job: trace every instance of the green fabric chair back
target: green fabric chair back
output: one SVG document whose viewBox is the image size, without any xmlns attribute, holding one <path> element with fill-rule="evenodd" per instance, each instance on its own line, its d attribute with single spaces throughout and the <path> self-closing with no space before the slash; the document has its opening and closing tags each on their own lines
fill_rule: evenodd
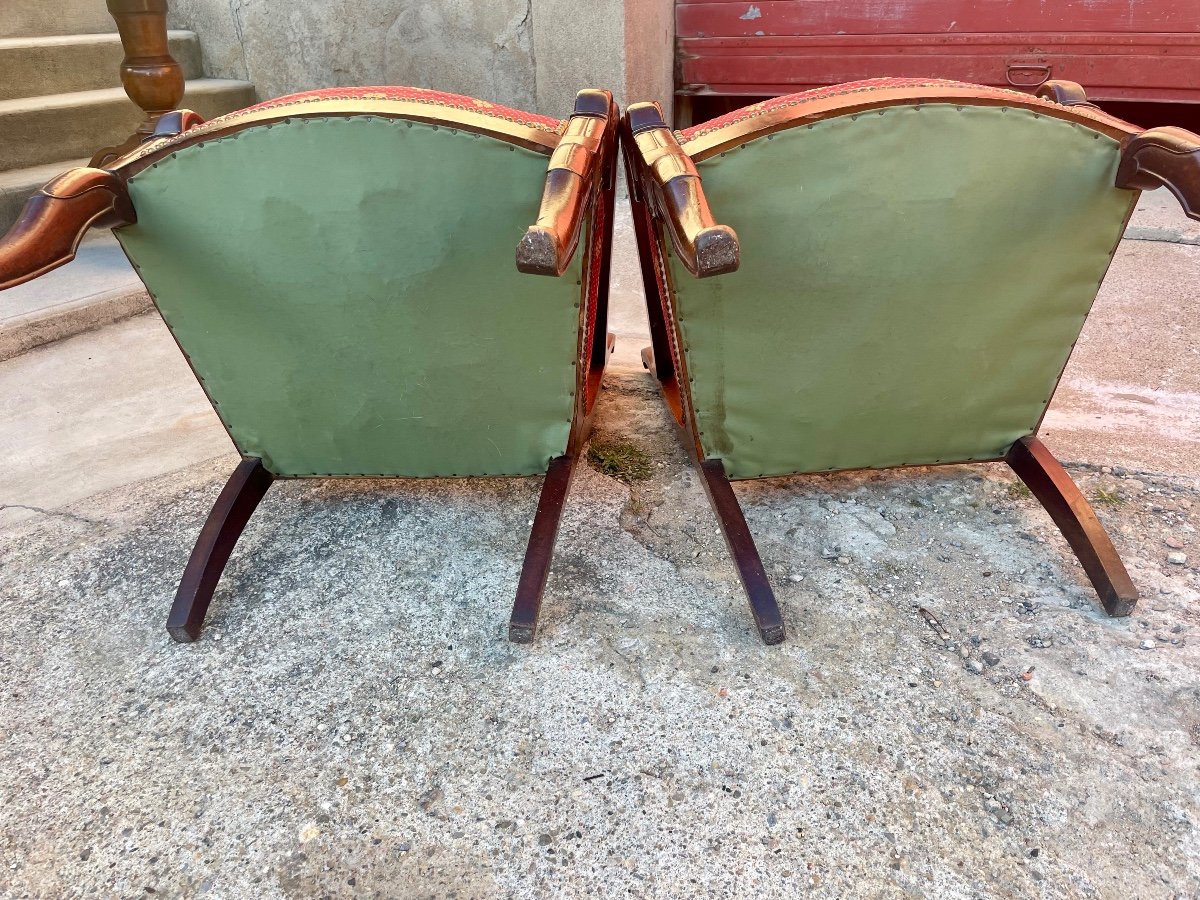
<svg viewBox="0 0 1200 900">
<path fill-rule="evenodd" d="M 537 216 L 548 156 L 488 135 L 412 120 L 366 115 L 279 119 L 190 145 L 132 176 L 128 185 L 138 222 L 116 232 L 240 451 L 279 476 L 427 476 L 536 474 L 566 450 L 572 419 L 578 347 L 581 252 L 561 279 L 521 275 L 513 265 L 514 246 Z"/>
<path fill-rule="evenodd" d="M 731 478 L 1001 458 L 1018 438 L 1035 432 L 1104 276 L 1137 194 L 1113 187 L 1120 149 L 1117 141 L 1090 128 L 1024 108 L 943 104 L 903 105 L 834 117 L 758 137 L 697 163 L 708 201 L 740 239 L 742 262 L 736 273 L 698 280 L 672 255 L 669 263 L 699 439 L 705 456 L 721 458 Z"/>
</svg>

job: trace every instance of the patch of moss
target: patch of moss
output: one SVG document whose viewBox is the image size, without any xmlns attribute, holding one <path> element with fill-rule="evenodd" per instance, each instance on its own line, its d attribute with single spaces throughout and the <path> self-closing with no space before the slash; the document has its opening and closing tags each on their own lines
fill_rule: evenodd
<svg viewBox="0 0 1200 900">
<path fill-rule="evenodd" d="M 629 484 L 649 479 L 652 474 L 651 458 L 640 448 L 629 442 L 592 443 L 588 451 L 588 460 L 593 467 L 604 474 Z"/>
<path fill-rule="evenodd" d="M 1014 499 L 1020 499 L 1032 496 L 1031 492 L 1027 486 L 1022 482 L 1014 482 L 1007 487 L 1007 492 L 1010 497 Z"/>
</svg>

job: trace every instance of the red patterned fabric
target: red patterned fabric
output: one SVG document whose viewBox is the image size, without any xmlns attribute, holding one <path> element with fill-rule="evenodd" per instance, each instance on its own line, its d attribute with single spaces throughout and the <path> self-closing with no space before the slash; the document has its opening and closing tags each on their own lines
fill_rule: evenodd
<svg viewBox="0 0 1200 900">
<path fill-rule="evenodd" d="M 376 100 L 425 103 L 437 106 L 466 110 L 553 132 L 557 132 L 562 123 L 557 119 L 525 112 L 489 102 L 455 94 L 412 87 L 396 86 L 322 89 L 283 96 L 220 117 L 206 124 L 222 123 L 255 112 L 325 100 Z"/>
<path fill-rule="evenodd" d="M 869 91 L 902 88 L 952 88 L 967 89 L 974 93 L 1001 97 L 1014 96 L 1026 101 L 1033 99 L 1029 94 L 1005 89 L 982 86 L 951 80 L 935 79 L 893 78 L 889 77 L 864 80 L 823 87 L 788 95 L 777 97 L 748 106 L 679 132 L 681 140 L 685 141 L 717 130 L 728 125 L 758 116 L 773 110 L 815 100 Z"/>
</svg>

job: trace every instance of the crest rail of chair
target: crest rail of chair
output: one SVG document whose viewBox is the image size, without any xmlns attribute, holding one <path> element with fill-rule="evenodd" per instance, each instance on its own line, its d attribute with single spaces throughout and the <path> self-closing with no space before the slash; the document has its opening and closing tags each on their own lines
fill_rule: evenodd
<svg viewBox="0 0 1200 900">
<path fill-rule="evenodd" d="M 691 159 L 698 162 L 758 137 L 844 115 L 854 115 L 886 107 L 920 104 L 950 104 L 1020 108 L 1086 126 L 1119 141 L 1140 133 L 1142 129 L 1108 114 L 1085 102 L 1060 102 L 1051 91 L 1041 91 L 1045 96 L 1035 96 L 1017 91 L 936 80 L 890 79 L 842 85 L 835 89 L 822 89 L 769 100 L 676 134 L 681 145 Z"/>
</svg>

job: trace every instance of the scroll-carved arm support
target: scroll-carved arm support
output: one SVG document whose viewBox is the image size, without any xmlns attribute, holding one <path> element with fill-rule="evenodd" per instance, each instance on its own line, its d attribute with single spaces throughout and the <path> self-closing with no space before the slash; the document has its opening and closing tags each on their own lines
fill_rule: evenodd
<svg viewBox="0 0 1200 900">
<path fill-rule="evenodd" d="M 72 260 L 85 232 L 92 227 L 115 227 L 136 222 L 136 216 L 124 181 L 111 172 L 97 168 L 82 167 L 71 170 L 48 183 L 28 200 L 19 219 L 0 240 L 0 290 L 19 285 Z"/>
<path fill-rule="evenodd" d="M 600 90 L 583 90 L 577 95 L 575 109 L 549 162 L 543 196 L 537 220 L 526 232 L 516 249 L 516 265 L 522 273 L 559 276 L 568 266 L 577 246 L 584 219 L 584 213 L 595 182 L 605 176 L 615 150 L 616 112 L 611 93 Z"/>
<path fill-rule="evenodd" d="M 205 120 L 201 115 L 189 109 L 175 109 L 164 114 L 157 120 L 151 138 L 175 137 L 193 127 L 203 124 Z"/>
<path fill-rule="evenodd" d="M 668 225 L 678 255 L 690 272 L 700 278 L 735 271 L 741 262 L 737 236 L 730 227 L 717 224 L 707 202 L 700 177 L 690 157 L 686 154 L 665 122 L 661 108 L 655 102 L 630 105 L 627 114 L 627 122 L 650 180 L 656 187 L 658 205 Z"/>
<path fill-rule="evenodd" d="M 1066 106 L 1082 106 L 1094 109 L 1096 108 L 1088 99 L 1084 88 L 1076 82 L 1064 80 L 1048 80 L 1038 87 L 1035 93 L 1037 97 L 1051 101 Z"/>
<path fill-rule="evenodd" d="M 1123 146 L 1116 179 L 1116 187 L 1138 190 L 1151 190 L 1165 185 L 1178 200 L 1189 218 L 1200 220 L 1200 136 L 1179 127 L 1161 127 L 1145 131 L 1126 140 Z"/>
</svg>

